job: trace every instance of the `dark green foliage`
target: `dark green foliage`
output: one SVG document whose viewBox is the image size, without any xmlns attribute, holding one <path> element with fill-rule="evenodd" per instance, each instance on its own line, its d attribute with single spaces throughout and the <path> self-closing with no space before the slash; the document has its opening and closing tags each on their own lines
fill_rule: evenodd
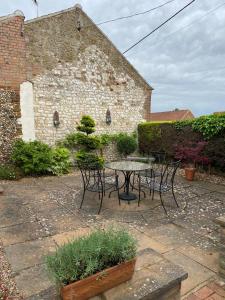
<svg viewBox="0 0 225 300">
<path fill-rule="evenodd" d="M 210 158 L 212 167 L 217 171 L 224 173 L 225 173 L 225 132 L 223 132 L 220 137 L 215 137 L 209 140 L 204 152 L 206 156 Z"/>
<path fill-rule="evenodd" d="M 16 141 L 13 147 L 12 155 L 12 159 L 16 166 L 17 166 L 23 171 L 25 175 L 41 175 L 49 173 L 49 167 L 51 166 L 52 158 L 52 153 L 51 148 L 47 145 L 43 143 L 38 141 L 30 142 L 25 142 L 21 140 L 17 140 L 19 141 Z"/>
<path fill-rule="evenodd" d="M 20 171 L 12 165 L 0 165 L 0 180 L 14 180 L 19 179 L 22 175 Z"/>
<path fill-rule="evenodd" d="M 78 164 L 79 168 L 84 169 L 102 169 L 104 165 L 104 161 L 103 157 L 97 155 L 93 153 L 88 152 L 81 150 L 76 153 L 76 160 Z"/>
<path fill-rule="evenodd" d="M 70 154 L 68 150 L 62 147 L 52 148 L 46 144 L 39 141 L 27 142 L 21 141 L 23 140 L 19 140 L 14 143 L 12 154 L 12 160 L 17 167 L 20 168 L 25 175 L 41 175 L 50 174 L 59 175 L 64 173 L 68 173 L 70 166 Z"/>
<path fill-rule="evenodd" d="M 86 115 L 84 116 L 83 116 L 81 120 L 79 126 L 78 124 L 77 129 L 78 131 L 86 133 L 87 135 L 92 133 L 95 132 L 95 121 L 92 119 L 93 118 L 87 115 Z"/>
<path fill-rule="evenodd" d="M 147 154 L 152 151 L 162 151 L 162 135 L 160 125 L 160 123 L 153 122 L 155 123 L 145 122 L 147 123 L 142 123 L 138 125 L 139 149 L 140 153 L 145 153 Z"/>
<path fill-rule="evenodd" d="M 198 118 L 194 120 L 171 123 L 155 123 L 147 122 L 138 125 L 139 152 L 149 154 L 155 151 L 161 151 L 166 152 L 168 159 L 174 159 L 175 155 L 175 149 L 178 145 L 185 147 L 189 144 L 195 144 L 201 141 L 208 141 L 203 151 L 203 155 L 208 158 L 215 173 L 216 172 L 225 172 L 225 130 L 223 129 L 223 123 L 218 126 L 218 130 L 213 130 L 214 125 L 209 123 L 213 120 L 217 120 L 214 122 L 222 122 L 224 115 L 216 116 L 212 115 L 212 116 Z M 208 126 L 202 124 L 205 119 Z M 206 130 L 207 126 L 212 129 L 208 130 L 208 134 Z M 209 138 L 209 132 L 211 132 L 213 136 Z"/>
<path fill-rule="evenodd" d="M 91 150 L 95 150 L 101 148 L 101 144 L 100 137 L 96 136 L 81 134 L 81 132 L 78 136 L 77 143 L 77 145 L 81 146 L 84 149 L 88 151 Z"/>
<path fill-rule="evenodd" d="M 111 228 L 104 230 L 100 229 L 93 232 L 88 236 L 79 238 L 62 246 L 57 249 L 56 253 L 46 258 L 46 261 L 49 272 L 57 283 L 61 285 L 66 285 L 97 273 L 105 269 L 132 259 L 136 256 L 136 241 L 128 232 L 123 229 L 116 229 Z"/>
<path fill-rule="evenodd" d="M 69 173 L 71 167 L 70 154 L 69 150 L 65 148 L 61 147 L 57 147 L 52 150 L 52 160 L 50 168 L 49 168 L 51 172 L 55 175 L 60 175 L 64 174 Z"/>
<path fill-rule="evenodd" d="M 221 113 L 223 114 L 216 114 L 204 116 L 191 120 L 180 121 L 174 123 L 174 127 L 179 130 L 180 129 L 182 129 L 187 126 L 191 126 L 193 130 L 202 134 L 204 138 L 208 140 L 221 134 L 225 131 L 225 114 Z"/>
<path fill-rule="evenodd" d="M 79 132 L 73 132 L 75 133 L 71 133 L 67 135 L 66 136 L 64 140 L 61 140 L 57 142 L 57 145 L 67 147 L 65 148 L 71 149 L 75 149 L 78 145 L 79 136 L 84 134 Z"/>
<path fill-rule="evenodd" d="M 217 136 L 223 132 L 225 131 L 225 114 L 220 114 L 222 115 L 215 115 L 203 116 L 193 120 L 192 126 L 193 130 L 200 132 L 205 138 L 209 140 L 211 138 Z"/>
<path fill-rule="evenodd" d="M 134 135 L 130 135 L 126 133 L 120 133 L 122 134 L 118 134 L 116 139 L 117 143 L 117 148 L 119 153 L 124 155 L 128 155 L 134 152 L 137 148 L 137 141 Z"/>
</svg>

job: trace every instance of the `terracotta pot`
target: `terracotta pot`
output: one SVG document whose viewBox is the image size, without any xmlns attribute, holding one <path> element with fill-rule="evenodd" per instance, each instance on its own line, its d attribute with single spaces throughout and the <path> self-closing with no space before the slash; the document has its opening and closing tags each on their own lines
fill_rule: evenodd
<svg viewBox="0 0 225 300">
<path fill-rule="evenodd" d="M 64 300 L 85 300 L 100 294 L 126 281 L 131 279 L 134 272 L 135 265 L 136 259 L 134 259 L 129 261 L 115 266 L 104 270 L 91 276 L 76 282 L 70 284 L 61 288 L 61 295 Z"/>
<path fill-rule="evenodd" d="M 185 170 L 185 176 L 187 180 L 192 181 L 194 180 L 194 176 L 196 171 L 196 168 L 190 167 L 186 167 Z"/>
</svg>

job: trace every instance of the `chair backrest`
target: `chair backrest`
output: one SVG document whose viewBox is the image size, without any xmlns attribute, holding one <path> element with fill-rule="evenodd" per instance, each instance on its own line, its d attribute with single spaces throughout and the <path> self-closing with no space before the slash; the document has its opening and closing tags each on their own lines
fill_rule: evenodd
<svg viewBox="0 0 225 300">
<path fill-rule="evenodd" d="M 180 161 L 174 161 L 176 162 L 171 162 L 166 164 L 162 173 L 160 185 L 173 185 L 176 172 L 180 164 Z"/>
<path fill-rule="evenodd" d="M 155 164 L 159 164 L 160 165 L 165 164 L 166 160 L 166 153 L 164 152 L 151 152 L 150 155 L 154 158 L 154 162 Z"/>
<path fill-rule="evenodd" d="M 85 188 L 88 188 L 88 186 L 95 185 L 99 187 L 102 187 L 103 185 L 103 179 L 104 175 L 103 172 L 105 172 L 101 169 L 93 169 L 83 168 L 79 168 L 80 171 L 82 176 L 83 183 Z"/>
</svg>

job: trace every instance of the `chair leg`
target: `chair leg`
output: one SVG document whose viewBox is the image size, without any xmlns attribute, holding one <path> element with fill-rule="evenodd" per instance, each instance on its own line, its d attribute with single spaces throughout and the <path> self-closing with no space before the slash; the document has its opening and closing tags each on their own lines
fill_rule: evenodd
<svg viewBox="0 0 225 300">
<path fill-rule="evenodd" d="M 140 206 L 140 199 L 141 185 L 141 178 L 139 174 L 138 178 L 139 190 L 138 188 L 139 195 L 138 202 L 138 206 Z"/>
<path fill-rule="evenodd" d="M 86 191 L 84 187 L 82 199 L 80 206 L 80 210 L 81 209 L 83 204 L 85 193 Z"/>
<path fill-rule="evenodd" d="M 133 177 L 132 190 L 133 192 L 135 181 L 135 174 L 134 172 Z"/>
<path fill-rule="evenodd" d="M 159 192 L 160 198 L 161 203 L 166 214 L 167 214 L 167 211 L 164 205 L 164 203 L 162 199 L 162 194 L 163 193 Z"/>
<path fill-rule="evenodd" d="M 179 208 L 179 206 L 174 193 L 174 189 L 172 185 L 172 192 L 174 200 L 178 208 Z"/>
<path fill-rule="evenodd" d="M 104 194 L 104 190 L 103 190 L 98 194 L 101 195 L 100 200 L 100 204 L 98 214 L 100 214 L 102 208 L 103 198 Z"/>
<path fill-rule="evenodd" d="M 155 192 L 153 187 L 152 192 L 152 202 L 154 199 L 154 192 Z"/>
</svg>

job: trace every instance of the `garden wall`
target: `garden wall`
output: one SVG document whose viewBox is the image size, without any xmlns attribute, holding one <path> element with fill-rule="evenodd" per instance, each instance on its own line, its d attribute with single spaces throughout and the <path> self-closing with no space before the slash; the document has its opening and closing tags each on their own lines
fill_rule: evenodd
<svg viewBox="0 0 225 300">
<path fill-rule="evenodd" d="M 198 118 L 193 121 L 168 123 L 160 123 L 148 122 L 139 124 L 138 128 L 139 150 L 142 153 L 149 154 L 155 151 L 159 152 L 160 151 L 166 152 L 167 156 L 172 159 L 175 157 L 175 150 L 176 146 L 185 146 L 196 143 L 200 141 L 206 141 L 207 143 L 205 146 L 203 154 L 209 159 L 211 168 L 212 167 L 216 173 L 225 173 L 225 116 L 216 116 L 212 115 L 212 116 Z"/>
<path fill-rule="evenodd" d="M 0 145 L 0 164 L 8 160 L 10 155 L 11 151 L 12 144 L 15 138 L 20 137 L 22 133 L 21 126 L 18 122 L 18 118 L 20 118 L 19 92 L 11 89 L 0 88 Z"/>
</svg>

